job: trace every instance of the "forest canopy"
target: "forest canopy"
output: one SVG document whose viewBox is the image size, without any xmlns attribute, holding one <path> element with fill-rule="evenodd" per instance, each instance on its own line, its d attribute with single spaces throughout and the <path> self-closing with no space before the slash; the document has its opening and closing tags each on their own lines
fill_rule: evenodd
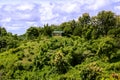
<svg viewBox="0 0 120 80">
<path fill-rule="evenodd" d="M 114 12 L 110 11 L 101 11 L 95 16 L 90 16 L 89 13 L 85 13 L 76 20 L 71 20 L 67 22 L 64 22 L 59 25 L 57 25 L 51 24 L 53 25 L 46 24 L 42 27 L 37 27 L 31 26 L 31 27 L 27 29 L 25 33 L 21 35 L 13 34 L 7 31 L 4 27 L 0 27 L 0 80 L 16 79 L 25 80 L 119 80 L 120 78 L 120 24 L 120 15 L 116 15 Z M 53 36 L 52 33 L 54 31 L 61 31 L 63 32 L 62 36 Z"/>
</svg>

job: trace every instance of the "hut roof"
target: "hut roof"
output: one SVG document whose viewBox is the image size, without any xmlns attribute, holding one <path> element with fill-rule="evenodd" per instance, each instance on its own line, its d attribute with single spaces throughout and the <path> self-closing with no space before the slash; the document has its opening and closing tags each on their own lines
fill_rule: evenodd
<svg viewBox="0 0 120 80">
<path fill-rule="evenodd" d="M 65 33 L 62 31 L 53 31 L 53 33 Z"/>
</svg>

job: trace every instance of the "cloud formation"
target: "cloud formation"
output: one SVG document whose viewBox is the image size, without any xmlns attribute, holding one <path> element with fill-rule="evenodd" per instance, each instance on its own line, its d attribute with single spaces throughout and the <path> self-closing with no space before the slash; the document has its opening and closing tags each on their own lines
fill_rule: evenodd
<svg viewBox="0 0 120 80">
<path fill-rule="evenodd" d="M 20 10 L 24 10 L 22 11 L 26 10 L 30 10 L 34 9 L 35 5 L 34 4 L 30 4 L 26 3 L 27 4 L 22 4 L 18 5 L 16 9 Z"/>
<path fill-rule="evenodd" d="M 11 33 L 23 34 L 24 31 L 31 26 L 43 26 L 43 25 L 48 23 L 49 24 L 59 24 L 65 21 L 68 21 L 73 19 L 77 19 L 81 14 L 87 12 L 91 14 L 89 15 L 97 15 L 95 14 L 102 10 L 111 10 L 116 13 L 119 14 L 120 10 L 120 5 L 119 7 L 120 0 L 70 0 L 55 0 L 57 1 L 49 0 L 31 0 L 27 1 L 21 0 L 15 1 L 17 0 L 1 0 L 0 7 L 0 26 L 2 26 L 6 28 L 7 30 L 13 32 Z"/>
<path fill-rule="evenodd" d="M 115 6 L 115 8 L 114 6 L 115 10 L 120 10 L 120 6 Z"/>
</svg>

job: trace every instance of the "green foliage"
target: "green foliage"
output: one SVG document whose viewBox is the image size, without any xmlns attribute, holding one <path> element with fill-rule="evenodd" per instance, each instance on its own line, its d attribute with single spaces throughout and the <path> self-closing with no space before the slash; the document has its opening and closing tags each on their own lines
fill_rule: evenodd
<svg viewBox="0 0 120 80">
<path fill-rule="evenodd" d="M 70 36 L 72 33 L 72 27 L 70 23 L 63 23 L 65 24 L 61 26 L 64 26 L 64 30 L 63 28 L 64 33 L 66 36 Z"/>
<path fill-rule="evenodd" d="M 98 13 L 97 18 L 98 16 L 98 21 L 99 21 L 101 28 L 100 26 L 100 30 L 102 30 L 102 34 L 103 32 L 106 36 L 107 34 L 107 33 L 114 25 L 115 27 L 116 22 L 116 18 L 114 17 L 114 13 L 110 11 L 102 11 Z"/>
<path fill-rule="evenodd" d="M 100 80 L 100 76 L 99 76 L 102 72 L 102 68 L 100 67 L 95 63 L 92 63 L 88 65 L 84 68 L 83 67 L 83 71 L 82 69 L 80 76 L 81 75 L 82 80 Z"/>
<path fill-rule="evenodd" d="M 58 51 L 55 55 L 52 62 L 52 66 L 55 66 L 55 70 L 58 71 L 56 72 L 61 74 L 62 73 L 66 73 L 69 68 L 69 66 L 65 59 L 64 58 L 64 54 L 62 52 Z"/>
<path fill-rule="evenodd" d="M 98 56 L 100 56 L 104 55 L 108 57 L 108 60 L 112 59 L 111 58 L 111 54 L 112 56 L 114 52 L 115 54 L 115 46 L 114 39 L 113 39 L 109 37 L 105 37 L 105 38 L 100 40 L 97 52 Z"/>
<path fill-rule="evenodd" d="M 78 19 L 81 25 L 82 23 L 82 27 L 83 26 L 89 23 L 90 21 L 90 17 L 88 13 L 84 13 L 81 18 L 80 16 L 79 19 Z"/>
<path fill-rule="evenodd" d="M 120 34 L 119 31 L 120 33 L 120 28 L 116 28 L 109 30 L 108 35 L 112 35 L 111 36 L 116 38 L 116 37 L 120 38 Z"/>
<path fill-rule="evenodd" d="M 0 49 L 5 48 L 6 48 L 7 44 L 6 40 L 4 38 L 0 38 Z"/>
<path fill-rule="evenodd" d="M 0 37 L 3 36 L 5 36 L 7 33 L 6 29 L 1 27 L 0 28 Z"/>
<path fill-rule="evenodd" d="M 59 25 L 52 25 L 48 26 L 48 24 L 41 28 L 42 27 L 31 27 L 27 30 L 25 34 L 21 35 L 14 35 L 11 33 L 7 32 L 5 28 L 0 27 L 0 79 L 3 80 L 15 79 L 26 80 L 116 80 L 114 79 L 119 80 L 120 65 L 120 58 L 119 60 L 120 54 L 120 41 L 119 30 L 120 32 L 119 25 L 119 16 L 115 16 L 114 12 L 108 11 L 100 11 L 97 16 L 90 17 L 88 13 L 84 13 L 81 17 L 79 17 L 78 21 L 73 20 L 66 22 L 63 23 Z M 64 31 L 65 36 L 56 36 L 50 37 L 52 33 L 55 30 L 60 30 Z"/>
<path fill-rule="evenodd" d="M 27 39 L 35 39 L 39 36 L 39 32 L 38 28 L 34 27 L 29 27 L 31 28 L 27 29 L 26 36 L 27 34 Z"/>
<path fill-rule="evenodd" d="M 0 52 L 1 52 L 5 51 L 9 49 L 18 47 L 20 42 L 17 37 L 16 39 L 15 36 L 9 35 L 4 35 L 6 36 L 2 36 L 0 39 Z"/>
<path fill-rule="evenodd" d="M 46 36 L 51 36 L 52 35 L 52 31 L 53 31 L 51 27 L 49 26 L 47 25 L 49 24 L 45 25 L 44 24 L 43 34 Z"/>
<path fill-rule="evenodd" d="M 108 70 L 112 70 L 119 73 L 120 71 L 120 65 L 119 67 L 120 62 L 116 62 L 118 63 L 114 63 L 110 65 L 107 69 Z"/>
<path fill-rule="evenodd" d="M 42 80 L 46 79 L 59 80 L 64 79 L 68 80 L 71 79 L 80 80 L 78 79 L 87 80 L 98 80 L 103 78 L 101 77 L 105 78 L 103 69 L 107 71 L 107 72 L 112 71 L 110 72 L 116 71 L 119 69 L 119 65 L 114 65 L 114 63 L 108 64 L 107 65 L 110 66 L 109 68 L 105 67 L 107 63 L 104 63 L 102 58 L 98 58 L 98 55 L 105 56 L 107 56 L 108 53 L 102 53 L 110 49 L 114 48 L 114 39 L 107 37 L 102 38 L 92 41 L 84 40 L 86 39 L 82 38 L 73 36 L 71 38 L 59 37 L 45 38 L 45 37 L 38 41 L 39 40 L 34 41 L 24 42 L 19 47 L 14 49 L 10 49 L 10 50 L 5 52 L 0 55 L 0 59 L 3 63 L 4 60 L 4 63 L 0 64 L 0 68 L 3 70 L 4 70 L 2 77 L 2 79 L 6 77 L 6 79 L 42 79 Z M 115 54 L 111 54 L 111 62 L 112 62 L 114 57 L 116 57 L 116 55 Z M 95 62 L 93 61 L 99 60 L 100 63 Z M 119 51 L 117 50 L 116 54 L 119 55 Z M 82 66 L 78 68 L 77 67 L 77 66 Z M 96 45 L 99 43 L 101 45 Z M 107 75 L 109 76 L 110 74 L 108 73 Z M 9 68 L 13 67 L 12 68 L 12 69 Z M 102 50 L 103 52 L 100 51 Z M 7 62 L 9 61 L 10 63 Z"/>
</svg>

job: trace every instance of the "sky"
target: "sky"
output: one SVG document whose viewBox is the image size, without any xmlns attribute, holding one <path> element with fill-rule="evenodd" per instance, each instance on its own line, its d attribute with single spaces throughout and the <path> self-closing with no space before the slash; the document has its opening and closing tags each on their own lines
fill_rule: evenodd
<svg viewBox="0 0 120 80">
<path fill-rule="evenodd" d="M 0 0 L 0 26 L 5 27 L 8 32 L 12 32 L 14 34 L 24 34 L 27 29 L 31 26 L 39 26 L 43 27 L 43 25 L 48 23 L 49 25 L 54 24 L 58 25 L 59 24 L 63 22 L 73 20 L 73 19 L 76 20 L 84 13 L 88 13 L 91 15 L 89 16 L 94 16 L 98 14 L 98 12 L 102 11 L 103 10 L 110 10 L 115 13 L 115 14 L 120 15 L 120 0 Z"/>
</svg>

